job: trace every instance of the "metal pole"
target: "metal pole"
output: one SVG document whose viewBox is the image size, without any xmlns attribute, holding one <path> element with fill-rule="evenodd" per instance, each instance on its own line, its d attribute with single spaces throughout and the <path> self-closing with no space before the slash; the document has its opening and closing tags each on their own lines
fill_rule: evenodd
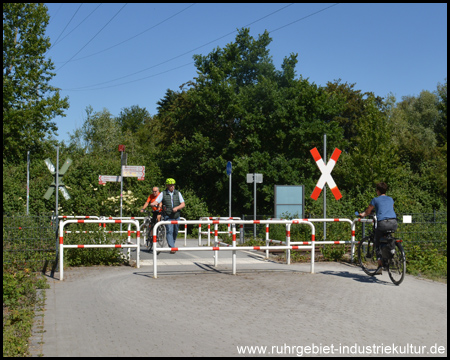
<svg viewBox="0 0 450 360">
<path fill-rule="evenodd" d="M 229 217 L 231 217 L 231 209 L 232 193 L 232 175 L 230 172 L 229 179 Z"/>
<path fill-rule="evenodd" d="M 257 202 L 256 195 L 256 176 L 254 172 L 253 176 L 254 188 L 254 220 L 256 220 L 256 207 Z M 254 223 L 254 238 L 256 241 L 256 223 Z"/>
<path fill-rule="evenodd" d="M 323 218 L 326 219 L 326 183 L 323 188 L 324 192 L 323 193 Z M 327 162 L 326 147 L 326 134 L 324 134 L 324 157 L 325 162 Z M 323 228 L 324 236 L 323 234 L 324 240 L 325 242 L 326 238 L 326 222 L 324 222 L 323 224 Z"/>
<path fill-rule="evenodd" d="M 121 181 L 120 198 L 120 219 L 122 219 L 122 208 L 123 190 L 123 162 L 122 164 L 123 159 L 123 155 L 124 151 L 121 151 Z M 122 234 L 122 222 L 120 225 L 120 237 Z"/>
<path fill-rule="evenodd" d="M 30 151 L 27 151 L 27 195 L 26 210 L 26 214 L 28 217 L 29 213 L 29 181 L 30 163 Z"/>
</svg>

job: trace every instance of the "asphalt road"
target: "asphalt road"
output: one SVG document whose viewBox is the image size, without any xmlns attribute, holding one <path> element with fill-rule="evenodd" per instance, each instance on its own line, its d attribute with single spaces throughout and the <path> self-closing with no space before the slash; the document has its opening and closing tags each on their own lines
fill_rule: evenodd
<svg viewBox="0 0 450 360">
<path fill-rule="evenodd" d="M 394 286 L 386 273 L 373 279 L 356 266 L 337 263 L 315 263 L 315 274 L 310 274 L 310 264 L 282 264 L 264 260 L 261 252 L 238 252 L 237 275 L 231 275 L 231 252 L 220 253 L 218 267 L 213 267 L 212 252 L 159 254 L 158 278 L 154 280 L 151 257 L 143 251 L 141 269 L 126 266 L 71 268 L 64 271 L 64 281 L 49 278 L 50 289 L 46 290 L 45 312 L 39 323 L 44 331 L 34 330 L 31 349 L 33 355 L 54 356 L 250 356 L 250 345 L 257 356 L 300 356 L 313 355 L 356 356 L 366 355 L 399 356 L 447 356 L 447 285 L 417 278 L 407 275 L 401 286 Z M 177 245 L 182 247 L 182 241 L 177 240 Z"/>
</svg>

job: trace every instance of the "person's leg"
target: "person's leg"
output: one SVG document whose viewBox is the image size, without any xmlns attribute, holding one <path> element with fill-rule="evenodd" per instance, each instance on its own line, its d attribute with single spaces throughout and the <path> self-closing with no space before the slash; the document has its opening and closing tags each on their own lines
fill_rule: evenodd
<svg viewBox="0 0 450 360">
<path fill-rule="evenodd" d="M 172 248 L 175 247 L 175 244 L 173 236 L 173 229 L 174 225 L 170 224 L 168 225 L 166 225 L 166 237 L 168 245 L 168 246 Z M 170 220 L 168 216 L 165 216 L 164 221 Z"/>
</svg>

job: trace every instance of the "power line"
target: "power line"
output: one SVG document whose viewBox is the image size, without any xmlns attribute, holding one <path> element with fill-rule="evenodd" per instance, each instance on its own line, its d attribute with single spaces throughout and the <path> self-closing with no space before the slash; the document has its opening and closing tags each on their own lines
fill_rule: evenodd
<svg viewBox="0 0 450 360">
<path fill-rule="evenodd" d="M 76 59 L 70 60 L 68 61 L 76 61 L 88 58 L 106 51 L 111 49 L 122 44 L 131 40 L 158 26 L 169 20 L 190 8 L 191 7 L 195 5 L 195 3 L 194 3 L 185 8 L 178 12 L 172 15 L 158 23 L 135 35 L 123 41 L 104 49 L 92 54 L 82 57 Z"/>
<path fill-rule="evenodd" d="M 75 16 L 83 4 L 82 2 L 75 12 L 69 21 L 59 35 L 54 44 L 56 44 L 61 36 L 64 32 Z M 55 45 L 52 45 L 49 49 L 48 51 L 50 51 L 53 47 Z"/>
<path fill-rule="evenodd" d="M 103 4 L 101 3 L 91 12 L 77 25 L 66 35 L 59 41 L 58 42 L 59 36 L 58 38 L 50 48 L 49 51 L 56 45 L 63 40 L 74 31 L 86 20 Z"/>
<path fill-rule="evenodd" d="M 119 14 L 127 4 L 127 3 L 122 6 L 122 7 L 101 29 L 85 44 L 82 48 L 78 51 L 67 61 L 56 71 L 62 70 L 61 69 L 71 60 L 88 45 L 103 29 Z"/>
<path fill-rule="evenodd" d="M 78 91 L 97 90 L 125 85 L 131 83 L 144 80 L 155 76 L 170 72 L 189 65 L 194 64 L 194 62 L 192 62 L 155 74 L 151 75 L 141 78 L 118 84 L 95 88 L 93 89 L 85 89 L 87 88 L 102 85 L 122 79 L 145 71 L 150 69 L 161 65 L 185 55 L 217 41 L 234 33 L 238 31 L 236 30 L 207 43 L 189 51 L 158 64 L 154 65 L 150 67 L 128 75 L 108 81 L 88 86 L 72 89 L 62 89 L 68 91 Z M 273 30 L 269 31 L 269 33 L 272 33 L 286 27 L 315 15 L 339 4 L 337 3 L 332 5 L 310 14 L 277 28 Z M 289 4 L 267 15 L 244 26 L 247 27 L 294 4 Z"/>
<path fill-rule="evenodd" d="M 102 85 L 119 80 L 132 76 L 151 69 L 169 62 L 188 54 L 206 46 L 216 42 L 219 40 L 237 32 L 237 30 L 233 31 L 202 45 L 174 57 L 157 64 L 130 74 L 111 80 L 104 82 L 86 86 L 73 89 L 65 89 L 68 90 L 80 90 L 85 89 L 91 87 Z M 294 4 L 292 3 L 285 6 L 254 21 L 244 26 L 247 27 L 256 23 Z M 123 84 L 113 85 L 109 87 L 121 86 Z M 104 89 L 104 87 L 96 89 Z M 172 70 L 178 69 L 178 67 Z M 122 84 L 130 83 L 128 82 Z M 189 63 L 193 64 L 194 62 Z M 182 66 L 189 65 L 187 64 Z"/>
</svg>

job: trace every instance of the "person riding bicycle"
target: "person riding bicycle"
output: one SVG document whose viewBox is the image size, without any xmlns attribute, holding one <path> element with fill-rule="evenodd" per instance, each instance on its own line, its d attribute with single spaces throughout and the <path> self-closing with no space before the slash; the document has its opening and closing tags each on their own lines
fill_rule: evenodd
<svg viewBox="0 0 450 360">
<path fill-rule="evenodd" d="M 377 197 L 373 198 L 365 211 L 359 214 L 362 217 L 370 215 L 375 208 L 377 220 L 377 226 L 374 235 L 374 241 L 379 269 L 376 274 L 381 274 L 382 261 L 381 260 L 382 256 L 380 246 L 380 240 L 386 231 L 396 231 L 398 226 L 396 215 L 394 208 L 394 200 L 390 197 L 386 195 L 387 187 L 386 183 L 380 181 L 376 186 Z"/>
<path fill-rule="evenodd" d="M 175 219 L 180 218 L 180 210 L 185 207 L 185 203 L 183 198 L 181 194 L 178 190 L 175 190 L 175 186 L 176 182 L 173 178 L 167 178 L 166 181 L 166 190 L 160 193 L 156 200 L 149 205 L 156 206 L 162 204 L 165 208 L 165 213 L 164 220 Z M 175 243 L 178 233 L 178 224 L 170 224 L 166 226 L 167 236 L 167 240 L 168 246 L 172 248 L 175 247 Z"/>
<path fill-rule="evenodd" d="M 142 212 L 146 209 L 148 205 L 155 201 L 156 199 L 159 195 L 160 194 L 159 187 L 153 187 L 152 192 L 152 193 L 148 198 L 146 202 L 142 208 L 141 211 Z M 156 206 L 151 206 L 153 211 L 153 222 L 157 222 L 161 221 L 161 218 L 162 204 L 160 204 Z"/>
</svg>

